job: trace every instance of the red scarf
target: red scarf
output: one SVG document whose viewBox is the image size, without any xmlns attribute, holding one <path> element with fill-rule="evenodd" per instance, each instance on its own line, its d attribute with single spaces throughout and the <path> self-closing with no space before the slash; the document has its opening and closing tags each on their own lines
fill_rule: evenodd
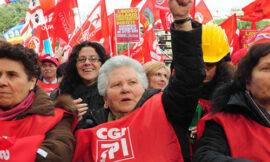
<svg viewBox="0 0 270 162">
<path fill-rule="evenodd" d="M 17 115 L 20 113 L 24 113 L 25 112 L 29 109 L 33 102 L 35 97 L 35 95 L 34 91 L 31 91 L 27 97 L 18 105 L 15 107 L 5 111 L 4 112 L 3 108 L 0 108 L 0 121 L 8 121 L 15 120 Z"/>
</svg>

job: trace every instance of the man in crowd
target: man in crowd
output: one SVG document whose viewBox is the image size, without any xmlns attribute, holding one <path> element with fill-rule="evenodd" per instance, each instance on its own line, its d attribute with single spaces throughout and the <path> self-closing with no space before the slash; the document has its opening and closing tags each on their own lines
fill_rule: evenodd
<svg viewBox="0 0 270 162">
<path fill-rule="evenodd" d="M 47 54 L 42 57 L 41 58 L 41 77 L 39 81 L 38 80 L 38 85 L 41 86 L 44 91 L 49 94 L 55 89 L 59 86 L 58 85 L 56 74 L 57 67 L 59 64 L 56 58 L 53 57 L 48 54 Z"/>
</svg>

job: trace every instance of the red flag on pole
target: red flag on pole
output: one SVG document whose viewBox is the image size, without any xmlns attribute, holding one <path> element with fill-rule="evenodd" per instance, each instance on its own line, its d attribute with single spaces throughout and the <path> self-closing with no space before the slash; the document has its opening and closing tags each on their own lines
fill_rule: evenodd
<svg viewBox="0 0 270 162">
<path fill-rule="evenodd" d="M 144 36 L 143 35 L 144 39 L 143 49 L 142 51 L 144 55 L 144 63 L 155 60 L 156 61 L 164 62 L 162 55 L 162 53 L 157 40 L 154 32 L 153 27 L 149 27 L 147 31 L 145 31 Z"/>
<path fill-rule="evenodd" d="M 195 19 L 196 5 L 196 0 L 193 0 L 193 2 L 192 6 L 190 10 L 190 14 L 193 19 Z"/>
<path fill-rule="evenodd" d="M 195 19 L 203 24 L 205 24 L 213 19 L 213 18 L 210 11 L 209 10 L 203 0 L 202 0 L 196 5 L 195 12 Z"/>
<path fill-rule="evenodd" d="M 124 55 L 129 56 L 134 59 L 135 59 L 142 64 L 146 63 L 147 62 L 155 60 L 155 61 L 159 61 L 163 62 L 164 61 L 162 55 L 161 50 L 158 44 L 154 31 L 152 26 L 149 26 L 149 27 L 142 36 L 140 42 L 133 44 L 133 46 L 129 49 L 127 49 L 120 53 L 120 55 Z M 131 54 L 128 54 L 128 50 L 129 52 Z"/>
<path fill-rule="evenodd" d="M 75 17 L 74 13 L 72 9 L 73 8 L 77 7 L 77 3 L 75 1 L 65 0 L 60 0 L 57 4 L 55 8 L 54 16 L 52 22 L 53 20 L 54 32 L 54 38 L 58 38 L 61 46 L 63 47 L 65 45 L 69 42 L 69 35 L 72 34 L 75 28 Z"/>
<path fill-rule="evenodd" d="M 170 30 L 170 26 L 173 22 L 173 20 L 174 20 L 172 15 L 170 11 L 171 10 L 160 10 L 160 17 L 162 24 L 164 30 L 169 32 Z"/>
<path fill-rule="evenodd" d="M 135 7 L 141 2 L 143 1 L 141 0 L 132 0 L 130 6 L 131 7 Z"/>
<path fill-rule="evenodd" d="M 82 26 L 76 33 L 71 40 L 69 44 L 72 47 L 77 44 L 82 42 L 83 41 L 96 41 L 102 44 L 106 50 L 107 54 L 111 53 L 110 36 L 108 20 L 106 8 L 105 0 L 100 0 L 100 1 L 95 7 L 86 20 Z"/>
<path fill-rule="evenodd" d="M 231 16 L 227 19 L 221 24 L 220 23 L 221 28 L 223 28 L 224 29 L 228 39 L 228 43 L 231 44 L 231 42 L 237 30 L 237 23 L 236 14 L 235 14 Z"/>
</svg>

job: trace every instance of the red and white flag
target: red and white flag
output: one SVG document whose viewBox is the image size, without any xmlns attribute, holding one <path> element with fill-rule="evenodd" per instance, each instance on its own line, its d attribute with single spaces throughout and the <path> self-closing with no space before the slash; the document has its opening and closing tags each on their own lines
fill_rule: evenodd
<svg viewBox="0 0 270 162">
<path fill-rule="evenodd" d="M 160 10 L 160 17 L 162 24 L 164 30 L 169 32 L 170 31 L 170 27 L 174 20 L 172 15 L 170 11 L 171 10 Z"/>
<path fill-rule="evenodd" d="M 202 0 L 196 5 L 195 10 L 195 19 L 200 22 L 200 23 L 205 24 L 213 19 L 212 15 L 211 14 L 211 13 L 206 5 L 203 0 Z"/>
<path fill-rule="evenodd" d="M 79 43 L 83 42 L 84 41 L 95 41 L 101 43 L 104 47 L 108 55 L 109 54 L 111 53 L 111 47 L 110 36 L 108 18 L 106 8 L 105 0 L 100 0 L 99 2 L 92 11 L 80 29 L 78 29 L 74 36 L 71 39 L 68 45 L 66 46 L 72 47 Z"/>
<path fill-rule="evenodd" d="M 25 23 L 21 33 L 21 34 L 22 37 L 25 41 L 27 38 L 31 33 L 33 29 L 39 27 L 37 26 L 41 25 L 45 23 L 45 20 L 42 8 L 41 8 L 39 0 L 33 0 L 29 2 L 29 6 L 25 19 Z"/>
<path fill-rule="evenodd" d="M 149 27 L 147 31 L 146 30 L 143 37 L 144 37 L 143 51 L 142 51 L 144 55 L 144 63 L 146 63 L 150 61 L 155 61 L 164 62 L 162 55 L 162 53 L 157 40 L 154 32 L 153 27 Z"/>
<path fill-rule="evenodd" d="M 133 46 L 129 49 L 127 49 L 120 53 L 120 55 L 125 55 L 130 57 L 136 60 L 142 64 L 147 63 L 145 62 L 153 61 L 153 60 L 162 62 L 164 61 L 162 55 L 162 53 L 157 41 L 152 25 L 148 27 L 148 28 L 142 36 L 140 42 L 133 44 Z"/>
<path fill-rule="evenodd" d="M 130 8 L 131 7 L 135 7 L 140 3 L 143 1 L 141 0 L 131 0 Z"/>
<path fill-rule="evenodd" d="M 235 14 L 231 16 L 227 19 L 221 24 L 220 23 L 221 28 L 223 28 L 224 29 L 228 39 L 228 43 L 231 44 L 233 38 L 236 33 L 237 29 L 237 19 L 236 14 Z"/>
<path fill-rule="evenodd" d="M 54 29 L 54 33 L 53 37 L 58 39 L 62 47 L 67 44 L 68 44 L 69 40 L 69 34 L 70 36 L 73 32 L 75 28 L 75 17 L 74 13 L 72 9 L 78 7 L 77 2 L 77 0 L 59 0 L 55 8 L 54 14 L 52 22 L 53 22 Z"/>
</svg>

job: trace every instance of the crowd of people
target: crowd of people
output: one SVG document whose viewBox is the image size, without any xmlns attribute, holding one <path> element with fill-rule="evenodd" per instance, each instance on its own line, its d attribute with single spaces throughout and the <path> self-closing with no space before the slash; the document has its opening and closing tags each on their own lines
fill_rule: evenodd
<svg viewBox="0 0 270 162">
<path fill-rule="evenodd" d="M 170 27 L 173 56 L 173 63 L 169 69 L 164 63 L 152 61 L 142 65 L 137 61 L 126 56 L 117 56 L 110 58 L 102 45 L 96 42 L 85 41 L 74 46 L 67 62 L 60 65 L 56 57 L 46 54 L 39 58 L 38 54 L 32 50 L 19 44 L 11 44 L 0 39 L 0 161 L 45 162 L 81 162 L 104 161 L 159 161 L 163 162 L 176 161 L 182 162 L 197 161 L 213 162 L 220 161 L 268 161 L 270 157 L 269 140 L 266 139 L 270 133 L 270 42 L 259 43 L 251 46 L 241 59 L 237 59 L 237 66 L 232 66 L 230 58 L 230 48 L 224 31 L 216 25 L 210 24 L 203 25 L 189 18 L 189 12 L 192 5 L 192 0 L 168 0 L 168 4 L 175 21 Z"/>
</svg>

